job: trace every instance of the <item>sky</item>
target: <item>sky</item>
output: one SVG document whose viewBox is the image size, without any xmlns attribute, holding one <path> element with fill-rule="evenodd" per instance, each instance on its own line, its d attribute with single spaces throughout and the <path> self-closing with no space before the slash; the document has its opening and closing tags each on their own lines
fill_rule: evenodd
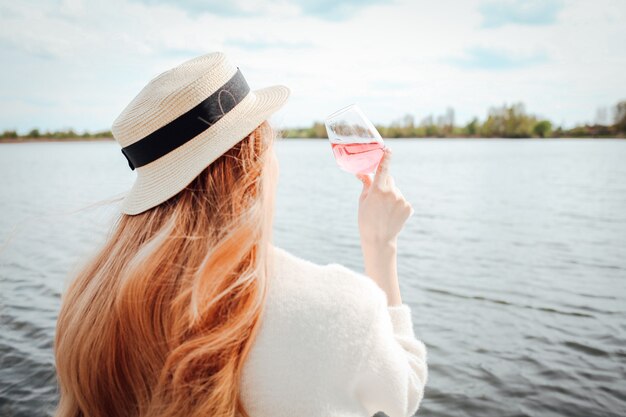
<svg viewBox="0 0 626 417">
<path fill-rule="evenodd" d="M 271 120 L 281 127 L 308 126 L 347 104 L 357 103 L 374 123 L 388 124 L 410 113 L 418 122 L 429 115 L 442 115 L 452 106 L 456 124 L 463 125 L 474 117 L 484 120 L 490 107 L 523 102 L 527 112 L 567 128 L 581 123 L 611 122 L 613 105 L 626 98 L 626 0 L 440 0 L 436 1 L 402 0 L 108 0 L 16 1 L 0 0 L 0 130 L 14 129 L 23 134 L 34 128 L 42 130 L 74 129 L 80 132 L 108 130 L 115 118 L 151 78 L 191 58 L 214 51 L 223 51 L 235 62 L 253 90 L 281 83 L 291 89 L 290 100 Z"/>
</svg>

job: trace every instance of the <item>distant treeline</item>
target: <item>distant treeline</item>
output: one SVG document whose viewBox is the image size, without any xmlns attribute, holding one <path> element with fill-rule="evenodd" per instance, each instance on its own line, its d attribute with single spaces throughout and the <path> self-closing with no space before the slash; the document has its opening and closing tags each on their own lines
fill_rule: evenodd
<svg viewBox="0 0 626 417">
<path fill-rule="evenodd" d="M 110 130 L 99 131 L 91 133 L 91 132 L 78 133 L 72 129 L 53 131 L 46 131 L 42 132 L 38 129 L 33 129 L 25 134 L 20 135 L 16 130 L 4 130 L 0 136 L 0 141 L 3 139 L 78 139 L 107 138 L 114 138 Z"/>
<path fill-rule="evenodd" d="M 568 129 L 556 126 L 549 120 L 539 118 L 526 112 L 523 103 L 490 108 L 486 120 L 481 121 L 477 118 L 472 119 L 469 123 L 459 126 L 454 123 L 454 110 L 450 107 L 445 114 L 435 118 L 431 115 L 424 118 L 417 124 L 413 116 L 409 114 L 387 126 L 381 125 L 376 125 L 377 129 L 384 138 L 412 138 L 435 137 L 439 138 L 454 137 L 483 138 L 528 138 L 535 137 L 542 138 L 555 137 L 626 137 L 626 132 L 626 99 L 613 107 L 613 124 L 599 123 L 591 125 L 583 125 Z M 286 129 L 282 136 L 292 138 L 327 138 L 327 133 L 323 122 L 315 122 L 311 127 Z"/>
<path fill-rule="evenodd" d="M 559 126 L 555 127 L 551 121 L 527 114 L 522 103 L 492 107 L 488 112 L 487 118 L 482 122 L 477 118 L 472 119 L 469 123 L 459 126 L 455 124 L 453 108 L 448 108 L 445 114 L 435 117 L 429 115 L 416 124 L 415 117 L 409 114 L 387 126 L 375 125 L 383 138 L 439 138 L 456 137 L 479 138 L 523 138 L 598 137 L 626 137 L 626 99 L 616 104 L 613 109 L 613 124 L 598 122 L 592 125 L 582 125 L 567 130 Z M 33 129 L 28 133 L 21 135 L 15 130 L 6 130 L 1 133 L 0 140 L 11 141 L 22 139 L 93 139 L 113 137 L 110 130 L 79 133 L 72 129 L 42 132 L 37 129 Z M 281 131 L 284 138 L 328 138 L 323 122 L 315 122 L 311 127 L 299 128 L 288 128 Z"/>
</svg>

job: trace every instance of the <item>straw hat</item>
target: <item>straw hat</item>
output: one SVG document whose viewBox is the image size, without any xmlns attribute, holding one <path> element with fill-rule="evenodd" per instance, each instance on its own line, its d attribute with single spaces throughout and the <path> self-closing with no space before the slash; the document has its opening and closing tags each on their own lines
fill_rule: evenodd
<svg viewBox="0 0 626 417">
<path fill-rule="evenodd" d="M 137 172 L 136 180 L 122 202 L 121 212 L 132 215 L 138 214 L 165 201 L 183 189 L 206 167 L 250 133 L 286 102 L 290 92 L 286 86 L 277 85 L 252 91 L 238 68 L 224 53 L 214 52 L 191 59 L 154 77 L 124 109 L 114 121 L 111 130 L 131 168 Z"/>
</svg>

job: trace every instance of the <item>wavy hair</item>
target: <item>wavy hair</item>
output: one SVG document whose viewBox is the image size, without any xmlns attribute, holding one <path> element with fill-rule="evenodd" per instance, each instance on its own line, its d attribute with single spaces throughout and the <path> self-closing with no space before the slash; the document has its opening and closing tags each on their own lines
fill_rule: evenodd
<svg viewBox="0 0 626 417">
<path fill-rule="evenodd" d="M 55 417 L 208 417 L 248 416 L 240 397 L 240 381 L 243 365 L 259 328 L 266 297 L 271 260 L 268 256 L 272 226 L 274 178 L 266 167 L 275 134 L 267 120 L 212 163 L 183 190 L 165 202 L 138 215 L 119 215 L 104 244 L 81 268 L 65 291 L 57 324 L 54 348 L 60 398 Z"/>
</svg>

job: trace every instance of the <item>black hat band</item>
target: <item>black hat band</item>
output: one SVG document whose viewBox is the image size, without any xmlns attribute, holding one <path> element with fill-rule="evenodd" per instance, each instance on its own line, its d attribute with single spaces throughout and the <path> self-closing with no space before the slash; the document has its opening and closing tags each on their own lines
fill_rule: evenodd
<svg viewBox="0 0 626 417">
<path fill-rule="evenodd" d="M 138 141 L 121 149 L 128 162 L 131 169 L 145 165 L 163 156 L 186 143 L 213 125 L 244 99 L 251 90 L 238 67 L 237 71 L 231 79 L 207 98 L 185 113 Z"/>
</svg>

